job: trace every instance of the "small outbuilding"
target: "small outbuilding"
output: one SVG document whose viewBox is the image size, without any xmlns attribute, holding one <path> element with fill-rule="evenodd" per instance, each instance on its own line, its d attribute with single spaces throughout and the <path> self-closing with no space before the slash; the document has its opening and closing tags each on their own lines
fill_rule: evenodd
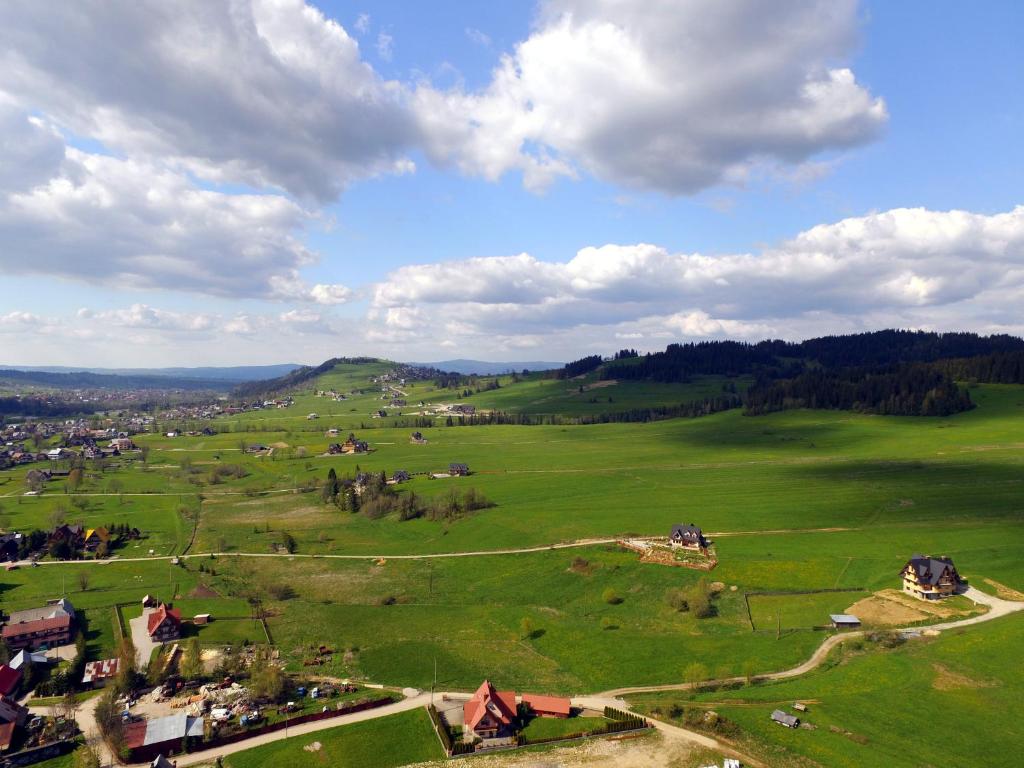
<svg viewBox="0 0 1024 768">
<path fill-rule="evenodd" d="M 851 629 L 861 627 L 861 622 L 857 617 L 847 614 L 830 614 L 830 620 L 834 629 Z"/>
<path fill-rule="evenodd" d="M 800 724 L 800 719 L 781 710 L 776 710 L 771 713 L 771 719 L 775 722 L 789 728 L 798 728 Z"/>
</svg>

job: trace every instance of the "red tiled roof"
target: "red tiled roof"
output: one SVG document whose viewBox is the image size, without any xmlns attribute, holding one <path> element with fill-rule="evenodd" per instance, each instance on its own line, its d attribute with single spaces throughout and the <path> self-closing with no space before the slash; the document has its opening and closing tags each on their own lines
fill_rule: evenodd
<svg viewBox="0 0 1024 768">
<path fill-rule="evenodd" d="M 153 635 L 164 622 L 169 619 L 175 624 L 180 624 L 180 609 L 167 608 L 166 604 L 161 603 L 159 607 L 149 614 L 147 621 L 147 629 L 149 635 Z"/>
<path fill-rule="evenodd" d="M 0 665 L 0 695 L 8 695 L 13 692 L 20 682 L 22 675 L 21 671 L 12 668 L 5 664 Z"/>
<path fill-rule="evenodd" d="M 56 617 L 5 625 L 2 631 L 2 636 L 4 639 L 23 636 L 23 635 L 49 631 L 59 629 L 67 629 L 70 625 L 70 617 L 66 615 Z"/>
<path fill-rule="evenodd" d="M 538 713 L 543 713 L 558 714 L 567 716 L 570 714 L 571 704 L 570 699 L 566 698 L 532 694 L 523 694 L 522 699 L 524 703 L 529 705 L 532 710 Z"/>
<path fill-rule="evenodd" d="M 515 718 L 516 707 L 514 691 L 496 691 L 491 683 L 485 680 L 474 694 L 472 698 L 464 704 L 464 720 L 467 727 L 474 729 L 488 712 L 503 725 L 510 725 Z"/>
</svg>

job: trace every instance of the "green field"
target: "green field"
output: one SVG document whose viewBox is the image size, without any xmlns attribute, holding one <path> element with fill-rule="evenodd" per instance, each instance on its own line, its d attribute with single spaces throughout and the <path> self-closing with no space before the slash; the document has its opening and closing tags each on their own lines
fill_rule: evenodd
<svg viewBox="0 0 1024 768">
<path fill-rule="evenodd" d="M 446 426 L 444 417 L 421 429 L 429 443 L 410 444 L 411 426 L 369 416 L 386 403 L 368 377 L 389 365 L 343 366 L 300 393 L 291 408 L 258 410 L 213 421 L 216 435 L 168 438 L 159 433 L 137 436 L 149 456 L 130 455 L 104 471 L 90 470 L 77 493 L 52 482 L 41 497 L 24 497 L 24 467 L 4 473 L 0 504 L 12 528 L 48 527 L 58 506 L 69 522 L 130 522 L 149 537 L 115 553 L 120 558 L 190 552 L 179 568 L 166 560 L 42 566 L 0 574 L 0 599 L 9 611 L 65 594 L 89 616 L 91 657 L 112 651 L 114 606 L 133 612 L 146 592 L 177 603 L 185 616 L 212 612 L 216 621 L 197 632 L 204 645 L 265 643 L 262 627 L 252 621 L 250 600 L 260 598 L 274 643 L 292 670 L 300 673 L 322 644 L 335 651 L 318 673 L 395 685 L 430 686 L 436 659 L 439 687 L 472 691 L 485 676 L 510 687 L 564 694 L 588 693 L 622 686 L 682 682 L 687 664 L 697 659 L 713 677 L 787 669 L 806 659 L 827 633 L 807 631 L 872 591 L 899 586 L 899 570 L 913 552 L 950 555 L 973 584 L 994 592 L 987 579 L 1024 592 L 1024 441 L 1024 386 L 981 385 L 970 391 L 978 408 L 946 419 L 885 417 L 833 411 L 790 411 L 750 418 L 736 410 L 696 419 L 588 425 Z M 677 403 L 721 391 L 724 381 L 707 379 L 680 386 L 627 382 L 598 388 L 590 377 L 570 382 L 530 377 L 461 398 L 484 408 L 585 415 L 600 395 L 625 408 Z M 496 505 L 450 521 L 374 519 L 321 502 L 319 488 L 331 467 L 342 477 L 358 471 L 419 473 L 398 492 L 429 498 L 472 486 Z M 693 521 L 714 540 L 720 564 L 706 576 L 717 591 L 711 617 L 699 619 L 670 607 L 665 593 L 695 584 L 702 572 L 646 564 L 611 543 L 551 551 L 552 543 L 630 535 L 665 535 L 673 523 Z M 331 427 L 355 431 L 373 450 L 360 456 L 325 456 Z M 416 381 L 404 389 L 409 404 L 458 401 L 458 393 Z M 529 548 L 537 552 L 412 560 L 403 556 Z M 454 460 L 470 464 L 469 478 L 427 479 Z M 345 402 L 315 396 L 311 390 L 333 388 L 350 394 Z M 294 557 L 278 554 L 286 532 L 298 543 Z M 747 593 L 839 590 L 811 595 L 751 596 Z M 242 451 L 253 442 L 275 447 L 261 457 Z M 84 590 L 77 573 L 90 574 Z"/>
<path fill-rule="evenodd" d="M 535 741 L 575 735 L 593 730 L 601 727 L 608 722 L 605 718 L 581 716 L 563 719 L 535 717 L 522 729 L 522 735 L 529 741 Z"/>
<path fill-rule="evenodd" d="M 793 629 L 810 629 L 816 627 L 829 626 L 829 614 L 844 613 L 851 604 L 869 594 L 863 591 L 844 591 L 804 594 L 765 595 L 761 594 L 748 595 L 747 600 L 754 629 L 761 631 Z"/>
<path fill-rule="evenodd" d="M 280 768 L 299 768 L 328 765 L 339 768 L 388 768 L 442 758 L 444 754 L 426 711 L 419 709 L 376 719 L 324 730 L 305 736 L 286 739 L 231 755 L 225 758 L 224 763 L 229 768 L 259 768 L 270 764 Z M 321 746 L 313 751 L 304 748 L 318 742 Z"/>
<path fill-rule="evenodd" d="M 791 681 L 758 685 L 734 691 L 701 694 L 692 701 L 669 694 L 650 695 L 630 701 L 641 709 L 665 718 L 672 706 L 711 709 L 740 725 L 742 746 L 778 767 L 820 765 L 841 768 L 884 766 L 915 768 L 932 764 L 960 767 L 1014 765 L 1024 745 L 1024 734 L 1018 714 L 1020 697 L 1024 694 L 1024 672 L 1016 661 L 1024 631 L 1024 617 L 1020 614 L 964 630 L 944 633 L 935 639 L 912 640 L 891 651 L 867 642 L 862 649 L 835 654 L 830 666 Z M 791 730 L 772 723 L 768 716 L 775 707 L 788 711 L 795 700 L 811 702 L 803 720 L 816 726 L 816 730 Z M 955 724 L 947 728 L 946 717 L 955 718 Z"/>
</svg>

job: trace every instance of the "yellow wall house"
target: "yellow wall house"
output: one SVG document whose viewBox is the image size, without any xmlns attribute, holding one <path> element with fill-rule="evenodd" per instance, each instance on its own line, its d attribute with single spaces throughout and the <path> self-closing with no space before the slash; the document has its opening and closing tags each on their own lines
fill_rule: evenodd
<svg viewBox="0 0 1024 768">
<path fill-rule="evenodd" d="M 903 580 L 903 591 L 923 600 L 936 600 L 956 594 L 964 583 L 950 558 L 914 554 L 904 567 L 901 573 Z"/>
</svg>

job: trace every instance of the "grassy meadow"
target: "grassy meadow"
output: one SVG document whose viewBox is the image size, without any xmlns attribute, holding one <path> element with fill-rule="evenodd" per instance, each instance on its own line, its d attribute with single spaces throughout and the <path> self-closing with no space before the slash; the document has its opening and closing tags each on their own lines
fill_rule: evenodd
<svg viewBox="0 0 1024 768">
<path fill-rule="evenodd" d="M 1018 614 L 978 626 L 908 642 L 889 651 L 869 641 L 834 654 L 828 666 L 794 680 L 756 685 L 733 691 L 709 692 L 690 698 L 665 693 L 631 698 L 632 705 L 663 718 L 680 709 L 713 710 L 739 725 L 742 746 L 778 768 L 813 765 L 847 768 L 886 766 L 912 768 L 934 765 L 962 768 L 1015 765 L 1024 745 L 1024 730 L 1019 717 L 1019 701 L 1024 692 L 1024 671 L 1016 662 L 1024 630 L 1024 616 Z M 815 726 L 815 730 L 782 728 L 768 719 L 774 708 L 784 709 Z M 793 712 L 789 706 L 796 701 L 809 702 L 806 714 Z"/>
</svg>

